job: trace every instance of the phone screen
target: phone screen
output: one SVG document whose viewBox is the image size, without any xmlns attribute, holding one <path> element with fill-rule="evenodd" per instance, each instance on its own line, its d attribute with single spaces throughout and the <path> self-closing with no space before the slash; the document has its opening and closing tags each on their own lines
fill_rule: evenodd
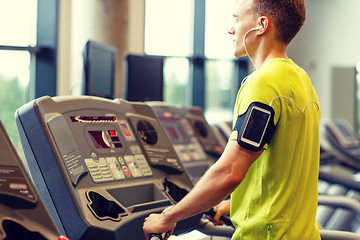
<svg viewBox="0 0 360 240">
<path fill-rule="evenodd" d="M 251 110 L 251 111 L 244 129 L 243 133 L 241 137 L 241 140 L 254 146 L 260 146 L 260 144 L 262 140 L 271 115 L 270 111 L 254 106 Z"/>
</svg>

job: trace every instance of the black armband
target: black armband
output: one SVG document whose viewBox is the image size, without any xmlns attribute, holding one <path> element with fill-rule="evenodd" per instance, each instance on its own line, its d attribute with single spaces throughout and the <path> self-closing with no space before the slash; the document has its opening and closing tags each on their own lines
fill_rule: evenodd
<svg viewBox="0 0 360 240">
<path fill-rule="evenodd" d="M 266 143 L 270 143 L 270 141 L 274 133 L 276 127 L 274 123 L 274 116 L 275 112 L 271 106 L 258 102 L 252 102 L 249 106 L 245 113 L 238 116 L 234 129 L 238 131 L 237 141 L 240 146 L 252 151 L 256 152 L 261 150 Z"/>
</svg>

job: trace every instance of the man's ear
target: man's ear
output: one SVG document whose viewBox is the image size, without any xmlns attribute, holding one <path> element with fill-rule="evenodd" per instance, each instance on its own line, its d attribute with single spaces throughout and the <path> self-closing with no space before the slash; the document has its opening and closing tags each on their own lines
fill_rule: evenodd
<svg viewBox="0 0 360 240">
<path fill-rule="evenodd" d="M 270 23 L 270 22 L 269 18 L 265 16 L 260 16 L 262 17 L 259 17 L 257 21 L 257 25 L 259 28 L 258 33 L 257 31 L 258 35 L 261 35 L 265 33 L 269 27 Z"/>
</svg>

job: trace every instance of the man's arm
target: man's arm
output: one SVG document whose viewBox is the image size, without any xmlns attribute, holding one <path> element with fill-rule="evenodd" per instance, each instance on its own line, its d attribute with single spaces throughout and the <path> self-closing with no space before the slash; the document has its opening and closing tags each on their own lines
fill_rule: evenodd
<svg viewBox="0 0 360 240">
<path fill-rule="evenodd" d="M 152 214 L 147 218 L 145 220 L 143 228 L 146 239 L 150 233 L 161 233 L 170 231 L 175 223 L 182 220 L 203 212 L 218 204 L 230 194 L 241 182 L 244 178 L 251 164 L 259 157 L 263 150 L 257 152 L 253 152 L 243 148 L 238 145 L 237 141 L 230 140 L 226 146 L 222 155 L 219 159 L 204 175 L 189 193 L 177 204 L 164 214 Z"/>
</svg>

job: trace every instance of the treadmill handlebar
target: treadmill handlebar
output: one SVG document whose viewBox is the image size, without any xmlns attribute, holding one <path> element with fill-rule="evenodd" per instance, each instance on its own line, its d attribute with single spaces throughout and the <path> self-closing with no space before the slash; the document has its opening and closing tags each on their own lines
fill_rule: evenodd
<svg viewBox="0 0 360 240">
<path fill-rule="evenodd" d="M 321 205 L 326 205 L 330 206 L 339 207 L 345 208 L 351 210 L 359 216 L 360 216 L 360 204 L 356 199 L 344 196 L 332 195 L 319 195 L 318 198 L 318 204 Z"/>
<path fill-rule="evenodd" d="M 220 219 L 221 220 L 225 223 L 225 225 L 234 227 L 229 217 L 223 216 L 221 216 Z M 213 209 L 213 208 L 211 209 L 206 212 L 203 213 L 207 215 L 208 215 L 212 217 L 214 217 L 216 213 Z"/>
<path fill-rule="evenodd" d="M 212 236 L 216 236 L 231 237 L 233 234 L 235 230 L 235 228 L 231 226 L 226 225 L 220 226 L 216 226 L 211 222 L 207 220 L 204 219 L 200 219 L 199 225 L 195 229 L 205 234 L 206 235 Z"/>
<path fill-rule="evenodd" d="M 150 234 L 150 240 L 163 240 L 163 238 L 161 234 L 156 234 L 152 233 L 154 234 Z"/>
<path fill-rule="evenodd" d="M 360 240 L 360 235 L 351 232 L 332 230 L 322 230 L 324 229 L 320 230 L 321 239 L 324 240 Z"/>
<path fill-rule="evenodd" d="M 321 179 L 331 183 L 340 184 L 345 186 L 348 188 L 358 191 L 360 191 L 360 183 L 351 178 L 347 176 L 343 176 L 323 169 L 320 169 L 319 172 L 319 179 Z"/>
</svg>

